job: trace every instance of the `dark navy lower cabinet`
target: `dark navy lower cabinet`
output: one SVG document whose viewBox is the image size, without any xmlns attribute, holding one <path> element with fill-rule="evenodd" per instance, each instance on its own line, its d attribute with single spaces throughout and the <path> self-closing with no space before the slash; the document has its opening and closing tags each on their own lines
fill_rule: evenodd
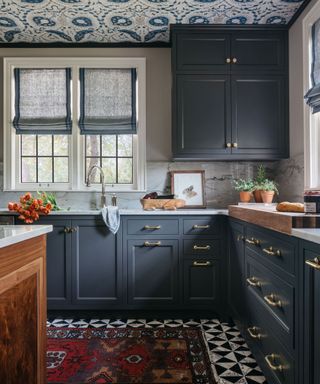
<svg viewBox="0 0 320 384">
<path fill-rule="evenodd" d="M 128 250 L 128 303 L 140 306 L 143 308 L 154 305 L 167 307 L 178 303 L 179 299 L 178 250 L 178 240 L 171 240 L 160 238 L 148 239 L 129 240 L 127 244 Z"/>
<path fill-rule="evenodd" d="M 303 322 L 304 343 L 303 374 L 303 384 L 320 384 L 320 267 L 315 259 L 320 257 L 320 245 L 303 241 L 302 251 L 303 255 L 303 260 L 305 264 L 304 269 L 304 303 L 303 316 L 300 317 Z"/>
</svg>

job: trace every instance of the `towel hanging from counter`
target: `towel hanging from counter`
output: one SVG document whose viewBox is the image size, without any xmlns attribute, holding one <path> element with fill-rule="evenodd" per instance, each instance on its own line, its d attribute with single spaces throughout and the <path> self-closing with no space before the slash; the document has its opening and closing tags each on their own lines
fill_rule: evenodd
<svg viewBox="0 0 320 384">
<path fill-rule="evenodd" d="M 120 225 L 120 215 L 119 208 L 116 206 L 110 206 L 110 205 L 102 208 L 101 213 L 104 221 L 106 225 L 113 234 L 115 235 L 119 229 Z"/>
</svg>

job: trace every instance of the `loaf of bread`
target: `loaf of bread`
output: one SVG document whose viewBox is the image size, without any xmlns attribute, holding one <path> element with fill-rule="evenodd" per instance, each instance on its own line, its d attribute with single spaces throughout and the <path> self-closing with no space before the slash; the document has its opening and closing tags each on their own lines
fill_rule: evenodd
<svg viewBox="0 0 320 384">
<path fill-rule="evenodd" d="M 303 213 L 304 211 L 304 204 L 300 203 L 281 202 L 276 206 L 276 210 L 282 212 L 292 212 Z"/>
</svg>

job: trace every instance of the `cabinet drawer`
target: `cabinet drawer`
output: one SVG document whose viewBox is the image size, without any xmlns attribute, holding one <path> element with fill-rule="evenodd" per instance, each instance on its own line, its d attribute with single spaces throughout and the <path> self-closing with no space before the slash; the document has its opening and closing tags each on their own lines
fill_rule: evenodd
<svg viewBox="0 0 320 384">
<path fill-rule="evenodd" d="M 290 242 L 264 231 L 254 228 L 247 227 L 246 236 L 246 246 L 251 249 L 259 253 L 264 259 L 273 264 L 294 275 L 295 245 Z"/>
<path fill-rule="evenodd" d="M 246 260 L 246 280 L 248 289 L 252 289 L 261 299 L 265 304 L 274 314 L 277 319 L 287 328 L 289 332 L 293 330 L 294 308 L 294 287 L 290 285 L 273 273 L 270 270 L 259 263 L 252 257 L 250 257 L 253 253 L 248 250 Z"/>
<path fill-rule="evenodd" d="M 185 255 L 209 255 L 213 257 L 215 257 L 219 256 L 220 252 L 220 241 L 218 240 L 195 239 L 193 240 L 184 240 L 183 243 L 183 251 Z"/>
<path fill-rule="evenodd" d="M 184 219 L 183 222 L 183 231 L 185 235 L 219 235 L 220 233 L 219 224 L 217 218 L 213 217 L 204 217 L 202 218 L 196 218 Z"/>
<path fill-rule="evenodd" d="M 264 362 L 264 369 L 272 379 L 271 383 L 278 384 L 295 384 L 295 370 L 294 361 L 281 343 L 276 335 L 271 328 L 268 322 L 268 318 L 265 318 L 258 310 L 253 310 L 250 318 L 248 322 L 248 326 L 245 334 L 250 343 L 255 345 L 258 349 Z"/>
<path fill-rule="evenodd" d="M 144 217 L 143 219 L 128 219 L 127 224 L 127 231 L 128 235 L 153 235 L 151 236 L 158 235 L 175 235 L 179 234 L 179 222 L 177 219 L 149 218 Z"/>
</svg>

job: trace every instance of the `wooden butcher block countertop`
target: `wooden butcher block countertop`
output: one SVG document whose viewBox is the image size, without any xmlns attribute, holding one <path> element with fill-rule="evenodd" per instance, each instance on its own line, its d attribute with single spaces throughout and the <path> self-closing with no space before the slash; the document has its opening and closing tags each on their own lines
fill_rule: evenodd
<svg viewBox="0 0 320 384">
<path fill-rule="evenodd" d="M 242 205 L 231 205 L 228 207 L 229 211 L 229 216 L 235 218 L 273 230 L 288 234 L 292 234 L 292 228 L 320 228 L 320 215 L 315 215 L 300 213 L 280 212 L 276 211 L 275 205 L 269 206 L 265 206 L 261 204 L 254 205 L 249 203 L 248 206 Z"/>
</svg>

